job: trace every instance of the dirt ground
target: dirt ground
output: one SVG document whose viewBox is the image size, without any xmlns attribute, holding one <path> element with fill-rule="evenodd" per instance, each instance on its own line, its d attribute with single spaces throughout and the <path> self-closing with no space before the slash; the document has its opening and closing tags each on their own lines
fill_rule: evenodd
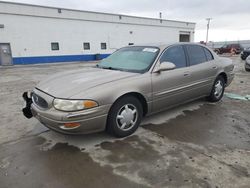
<svg viewBox="0 0 250 188">
<path fill-rule="evenodd" d="M 221 101 L 215 104 L 209 103 L 202 99 L 144 119 L 142 125 L 134 135 L 121 139 L 113 138 L 104 133 L 100 133 L 80 136 L 71 136 L 59 134 L 49 130 L 42 125 L 35 119 L 28 120 L 23 117 L 21 111 L 23 104 L 21 96 L 24 91 L 30 90 L 42 79 L 59 71 L 86 68 L 94 64 L 88 63 L 53 64 L 30 66 L 0 67 L 0 74 L 0 159 L 0 188 L 7 188 L 50 188 L 115 187 L 224 187 L 228 188 L 243 187 L 250 187 L 250 100 L 237 100 L 229 94 L 237 94 L 243 97 L 250 94 L 250 73 L 244 72 L 244 63 L 239 56 L 231 57 L 234 61 L 236 74 L 234 81 L 226 90 L 226 94 Z"/>
</svg>

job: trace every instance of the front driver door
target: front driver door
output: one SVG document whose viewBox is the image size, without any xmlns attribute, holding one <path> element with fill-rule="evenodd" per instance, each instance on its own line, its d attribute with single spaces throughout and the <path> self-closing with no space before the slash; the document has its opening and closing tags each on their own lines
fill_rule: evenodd
<svg viewBox="0 0 250 188">
<path fill-rule="evenodd" d="M 152 77 L 153 99 L 153 111 L 155 112 L 163 110 L 168 108 L 179 103 L 189 100 L 189 89 L 188 85 L 190 84 L 190 67 L 187 66 L 187 58 L 184 49 L 183 45 L 175 45 L 167 48 L 160 58 L 158 63 L 165 62 L 165 61 L 174 63 L 177 67 L 173 70 L 163 71 L 156 73 L 152 73 Z"/>
</svg>

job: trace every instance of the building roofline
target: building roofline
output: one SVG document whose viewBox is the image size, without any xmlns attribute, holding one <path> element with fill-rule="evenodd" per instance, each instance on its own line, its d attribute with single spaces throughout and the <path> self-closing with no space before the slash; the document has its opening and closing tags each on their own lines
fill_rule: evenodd
<svg viewBox="0 0 250 188">
<path fill-rule="evenodd" d="M 74 9 L 58 7 L 51 6 L 39 5 L 24 3 L 16 2 L 12 2 L 4 1 L 0 0 L 0 3 L 11 4 L 16 5 L 20 5 L 34 7 L 46 8 L 53 9 L 59 9 L 69 11 L 81 12 L 90 13 L 102 14 L 114 16 L 121 16 L 133 18 L 145 19 L 152 20 L 159 20 L 171 22 L 183 23 L 187 23 L 196 25 L 196 23 L 194 22 L 185 21 L 173 20 L 164 19 L 154 18 L 139 16 L 134 16 L 123 14 L 119 14 L 103 12 L 91 11 L 86 10 Z"/>
</svg>

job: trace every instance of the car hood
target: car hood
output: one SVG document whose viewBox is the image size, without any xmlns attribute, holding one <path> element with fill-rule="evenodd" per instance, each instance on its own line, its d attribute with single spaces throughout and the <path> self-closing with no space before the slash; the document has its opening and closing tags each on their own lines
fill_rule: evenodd
<svg viewBox="0 0 250 188">
<path fill-rule="evenodd" d="M 138 73 L 125 72 L 116 70 L 111 70 L 96 68 L 86 68 L 78 70 L 64 72 L 56 74 L 42 81 L 38 84 L 36 88 L 44 92 L 57 98 L 70 98 L 75 95 L 80 93 L 86 91 L 91 88 L 96 87 L 103 84 L 116 81 L 130 77 L 138 75 Z"/>
</svg>

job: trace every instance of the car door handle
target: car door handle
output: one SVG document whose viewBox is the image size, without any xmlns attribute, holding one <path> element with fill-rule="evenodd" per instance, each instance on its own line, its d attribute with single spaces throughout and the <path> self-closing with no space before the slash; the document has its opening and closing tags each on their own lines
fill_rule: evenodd
<svg viewBox="0 0 250 188">
<path fill-rule="evenodd" d="M 185 72 L 184 75 L 185 77 L 190 75 L 190 73 L 189 72 Z"/>
<path fill-rule="evenodd" d="M 212 68 L 215 69 L 217 69 L 217 66 L 213 66 Z"/>
</svg>

